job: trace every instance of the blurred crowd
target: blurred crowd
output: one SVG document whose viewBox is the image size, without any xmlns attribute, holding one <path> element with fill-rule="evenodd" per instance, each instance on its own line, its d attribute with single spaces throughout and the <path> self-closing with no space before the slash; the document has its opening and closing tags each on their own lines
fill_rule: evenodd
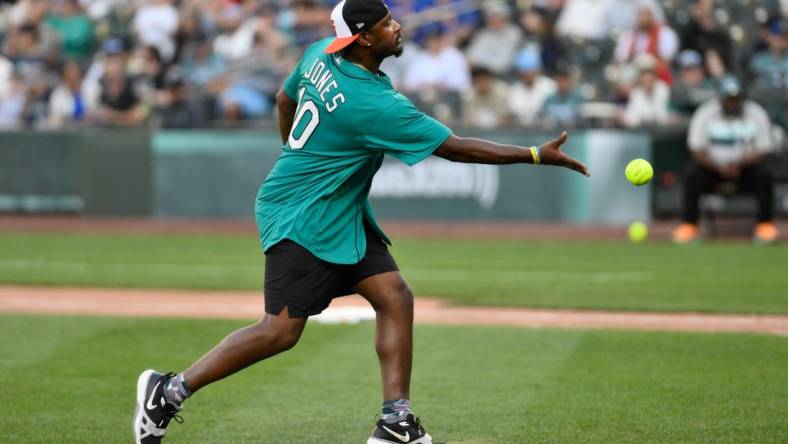
<svg viewBox="0 0 788 444">
<path fill-rule="evenodd" d="M 663 126 L 685 123 L 700 105 L 716 96 L 718 80 L 734 75 L 741 81 L 748 97 L 763 106 L 773 123 L 785 128 L 788 121 L 788 0 L 389 0 L 392 12 L 402 23 L 407 46 L 402 57 L 386 59 L 383 68 L 397 87 L 427 112 L 448 123 L 479 127 L 556 127 L 595 126 L 618 127 Z M 329 16 L 334 0 L 21 0 L 0 3 L 0 129 L 54 129 L 84 126 L 158 126 L 170 129 L 262 124 L 275 118 L 274 95 L 306 46 L 332 33 Z"/>
</svg>

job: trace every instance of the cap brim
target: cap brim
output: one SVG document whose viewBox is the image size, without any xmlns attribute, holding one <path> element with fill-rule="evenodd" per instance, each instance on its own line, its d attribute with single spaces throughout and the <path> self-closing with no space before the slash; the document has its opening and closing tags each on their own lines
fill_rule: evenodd
<svg viewBox="0 0 788 444">
<path fill-rule="evenodd" d="M 358 38 L 359 34 L 348 37 L 337 37 L 325 48 L 324 53 L 334 53 L 343 49 L 349 45 L 353 42 Z"/>
</svg>

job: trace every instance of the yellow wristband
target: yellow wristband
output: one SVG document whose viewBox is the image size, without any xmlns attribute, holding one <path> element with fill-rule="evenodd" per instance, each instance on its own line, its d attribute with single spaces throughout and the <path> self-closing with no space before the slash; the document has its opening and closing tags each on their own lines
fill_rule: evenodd
<svg viewBox="0 0 788 444">
<path fill-rule="evenodd" d="M 538 151 L 536 147 L 531 145 L 530 149 L 532 156 L 534 165 L 538 165 L 540 164 L 540 160 Z"/>
</svg>

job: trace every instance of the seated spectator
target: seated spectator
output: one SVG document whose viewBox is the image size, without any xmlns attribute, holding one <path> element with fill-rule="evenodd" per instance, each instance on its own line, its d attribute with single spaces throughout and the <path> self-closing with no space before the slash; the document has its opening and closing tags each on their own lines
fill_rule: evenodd
<svg viewBox="0 0 788 444">
<path fill-rule="evenodd" d="M 128 57 L 127 46 L 123 39 L 116 37 L 111 37 L 102 42 L 101 50 L 94 59 L 90 66 L 85 71 L 81 89 L 88 114 L 98 109 L 102 90 L 101 81 L 104 75 L 105 67 L 108 63 L 113 63 L 111 59 L 117 59 L 117 63 L 125 67 L 127 64 Z"/>
<path fill-rule="evenodd" d="M 656 58 L 656 71 L 659 78 L 669 84 L 673 83 L 670 69 L 671 63 L 679 48 L 678 38 L 673 30 L 668 26 L 659 22 L 655 18 L 652 8 L 646 5 L 641 5 L 638 11 L 638 21 L 636 29 L 623 33 L 617 43 L 615 51 L 615 60 L 620 64 L 626 64 L 633 63 L 641 54 L 649 54 Z"/>
<path fill-rule="evenodd" d="M 788 128 L 788 116 L 785 115 L 788 108 L 788 22 L 776 20 L 769 25 L 765 38 L 768 46 L 766 50 L 756 53 L 749 66 L 754 77 L 752 85 L 752 96 L 765 106 L 772 120 L 784 128 Z"/>
<path fill-rule="evenodd" d="M 668 122 L 669 114 L 668 109 L 670 94 L 670 90 L 666 83 L 657 78 L 656 71 L 656 60 L 648 54 L 643 54 L 638 59 L 637 64 L 639 72 L 637 84 L 632 90 L 622 119 L 625 126 L 632 127 L 655 125 L 663 125 Z"/>
<path fill-rule="evenodd" d="M 5 57 L 4 54 L 0 54 L 0 98 L 6 93 L 9 88 L 11 83 L 11 79 L 14 71 L 14 67 L 12 62 Z"/>
<path fill-rule="evenodd" d="M 46 25 L 55 31 L 59 39 L 63 57 L 67 59 L 75 59 L 81 62 L 87 60 L 92 55 L 94 34 L 92 22 L 88 18 L 83 12 L 78 0 L 62 0 L 55 3 L 54 13 L 49 15 L 46 20 Z"/>
<path fill-rule="evenodd" d="M 146 0 L 143 5 L 137 9 L 133 19 L 133 29 L 140 44 L 144 46 L 155 46 L 159 51 L 164 61 L 171 61 L 175 53 L 175 36 L 179 23 L 178 10 L 171 4 L 172 0 Z"/>
<path fill-rule="evenodd" d="M 252 79 L 234 79 L 226 78 L 214 83 L 214 88 L 216 88 L 219 111 L 219 116 L 231 122 L 236 122 L 244 120 L 257 119 L 262 117 L 271 112 L 271 105 L 270 101 L 263 92 L 256 88 Z"/>
<path fill-rule="evenodd" d="M 492 72 L 484 67 L 475 67 L 471 70 L 472 84 L 472 89 L 463 93 L 463 124 L 467 126 L 486 128 L 492 128 L 507 125 L 508 110 L 506 104 L 508 89 L 506 83 L 496 79 Z"/>
<path fill-rule="evenodd" d="M 27 85 L 27 95 L 25 101 L 25 106 L 22 117 L 24 126 L 28 128 L 38 129 L 46 126 L 49 98 L 52 89 L 50 85 L 53 83 L 49 72 L 43 65 L 39 65 L 32 69 L 28 69 L 23 73 L 25 82 Z"/>
<path fill-rule="evenodd" d="M 773 205 L 774 187 L 772 175 L 766 165 L 768 154 L 774 150 L 771 135 L 771 124 L 765 110 L 758 104 L 745 98 L 738 80 L 732 77 L 725 77 L 720 82 L 720 97 L 703 104 L 693 115 L 688 134 L 688 144 L 692 157 L 686 168 L 684 176 L 682 222 L 673 232 L 673 241 L 684 244 L 698 239 L 699 200 L 702 193 L 711 191 L 715 185 L 723 181 L 734 182 L 743 190 L 755 194 L 758 202 L 757 224 L 754 233 L 755 242 L 771 243 L 777 238 L 777 230 L 773 223 Z"/>
<path fill-rule="evenodd" d="M 572 126 L 578 123 L 580 106 L 584 101 L 582 96 L 575 86 L 570 71 L 565 67 L 559 67 L 554 77 L 557 86 L 557 90 L 554 94 L 547 98 L 542 109 L 543 119 L 543 123 L 549 127 L 566 126 Z"/>
<path fill-rule="evenodd" d="M 767 45 L 767 49 L 763 51 L 756 53 L 753 57 L 750 64 L 750 68 L 754 76 L 755 86 L 763 88 L 771 88 L 784 91 L 788 88 L 788 23 L 781 20 L 774 20 L 768 27 L 768 31 L 765 38 Z"/>
<path fill-rule="evenodd" d="M 607 30 L 610 34 L 614 36 L 626 31 L 632 30 L 637 26 L 639 10 L 642 6 L 650 8 L 656 21 L 661 22 L 665 22 L 665 14 L 658 0 L 611 0 L 607 6 L 603 28 Z"/>
<path fill-rule="evenodd" d="M 50 0 L 17 0 L 9 12 L 9 20 L 12 27 L 20 27 L 26 24 L 36 26 L 40 24 L 46 16 L 50 6 Z"/>
<path fill-rule="evenodd" d="M 157 104 L 160 98 L 159 96 L 165 87 L 165 83 L 166 69 L 159 53 L 158 49 L 154 46 L 144 46 L 137 49 L 129 60 L 127 72 L 131 79 L 136 94 L 140 100 L 148 104 Z"/>
<path fill-rule="evenodd" d="M 519 80 L 515 82 L 510 89 L 507 101 L 510 113 L 515 117 L 517 123 L 524 126 L 533 126 L 537 124 L 539 114 L 547 98 L 556 93 L 557 87 L 555 81 L 541 74 L 541 59 L 536 51 L 530 48 L 526 48 L 520 52 L 515 60 L 515 66 L 520 75 Z"/>
<path fill-rule="evenodd" d="M 693 0 L 691 10 L 691 17 L 689 22 L 681 31 L 681 48 L 697 51 L 702 56 L 704 65 L 713 77 L 718 78 L 732 68 L 732 45 L 731 40 L 727 32 L 719 26 L 714 14 L 714 0 Z"/>
<path fill-rule="evenodd" d="M 560 35 L 576 38 L 597 40 L 605 38 L 623 31 L 631 30 L 636 27 L 638 11 L 641 7 L 649 7 L 655 18 L 660 22 L 664 21 L 664 13 L 657 0 L 566 0 L 557 22 L 557 30 Z"/>
<path fill-rule="evenodd" d="M 27 95 L 27 91 L 25 83 L 19 73 L 15 71 L 11 75 L 6 91 L 0 97 L 0 130 L 12 130 L 21 128 L 22 124 L 22 119 L 25 107 Z"/>
<path fill-rule="evenodd" d="M 556 26 L 559 35 L 575 38 L 588 39 L 601 39 L 608 36 L 609 30 L 604 26 L 606 21 L 608 10 L 611 0 L 567 0 L 558 18 Z"/>
<path fill-rule="evenodd" d="M 14 65 L 18 69 L 27 69 L 23 66 L 36 66 L 44 64 L 44 49 L 40 42 L 38 31 L 37 27 L 31 24 L 26 24 L 16 29 L 11 30 L 6 37 L 4 49 L 4 54 Z"/>
<path fill-rule="evenodd" d="M 684 50 L 677 56 L 677 63 L 679 68 L 678 77 L 672 88 L 671 97 L 671 104 L 673 109 L 683 114 L 690 115 L 702 104 L 716 97 L 717 92 L 713 81 L 706 76 L 702 63 L 702 56 L 697 51 L 691 50 Z"/>
<path fill-rule="evenodd" d="M 529 47 L 533 46 L 539 53 L 541 57 L 541 63 L 545 72 L 552 72 L 557 68 L 559 60 L 566 57 L 566 49 L 564 44 L 560 38 L 556 34 L 552 19 L 548 16 L 546 10 L 535 8 L 531 8 L 521 13 L 520 22 L 526 33 L 526 42 L 525 47 Z"/>
<path fill-rule="evenodd" d="M 220 32 L 214 39 L 214 53 L 230 61 L 240 60 L 248 56 L 252 48 L 254 39 L 255 29 L 257 24 L 254 18 L 246 18 L 240 4 L 225 1 L 220 3 L 220 8 L 218 14 L 217 22 Z"/>
<path fill-rule="evenodd" d="M 61 78 L 59 83 L 50 95 L 48 107 L 48 119 L 47 126 L 53 129 L 57 129 L 66 127 L 73 123 L 82 121 L 86 114 L 86 105 L 84 97 L 82 93 L 82 71 L 78 63 L 73 60 L 65 62 L 61 70 Z"/>
<path fill-rule="evenodd" d="M 227 71 L 229 64 L 225 58 L 213 52 L 211 41 L 206 38 L 202 38 L 195 41 L 186 52 L 183 62 L 183 72 L 186 78 L 187 83 L 193 84 L 202 87 L 221 76 Z"/>
<path fill-rule="evenodd" d="M 136 126 L 142 124 L 147 117 L 148 110 L 140 101 L 126 72 L 126 68 L 121 58 L 114 57 L 105 60 L 104 72 L 100 82 L 100 93 L 98 109 L 89 115 L 92 120 L 100 125 L 117 126 Z"/>
<path fill-rule="evenodd" d="M 291 35 L 294 45 L 302 51 L 307 47 L 318 40 L 332 35 L 330 24 L 330 10 L 327 2 L 323 2 L 318 0 L 295 0 L 292 5 L 292 11 L 294 22 L 291 31 Z"/>
<path fill-rule="evenodd" d="M 519 28 L 512 23 L 510 10 L 507 4 L 499 0 L 492 0 L 484 5 L 485 25 L 473 35 L 466 50 L 466 54 L 471 65 L 484 67 L 498 75 L 508 74 L 511 69 L 514 55 L 522 39 L 522 34 Z"/>
<path fill-rule="evenodd" d="M 404 79 L 409 68 L 413 63 L 414 59 L 418 56 L 421 50 L 416 44 L 408 40 L 403 40 L 403 53 L 398 57 L 388 57 L 381 63 L 380 70 L 386 73 L 395 89 L 400 90 L 405 90 Z"/>
<path fill-rule="evenodd" d="M 406 71 L 403 83 L 406 91 L 414 91 L 428 89 L 433 89 L 439 91 L 452 91 L 459 92 L 470 87 L 470 75 L 468 66 L 462 53 L 456 48 L 450 45 L 444 30 L 438 28 L 426 38 L 425 49 L 414 56 L 411 64 Z"/>
<path fill-rule="evenodd" d="M 201 103 L 193 98 L 188 96 L 185 82 L 181 75 L 175 71 L 168 73 L 165 83 L 166 93 L 166 99 L 160 102 L 159 107 L 160 126 L 163 128 L 182 129 L 205 127 L 207 122 L 205 111 Z"/>
</svg>

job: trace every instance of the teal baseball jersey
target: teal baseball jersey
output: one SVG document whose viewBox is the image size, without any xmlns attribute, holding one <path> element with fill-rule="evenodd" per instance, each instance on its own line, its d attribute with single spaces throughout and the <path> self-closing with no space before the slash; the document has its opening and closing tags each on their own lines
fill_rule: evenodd
<svg viewBox="0 0 788 444">
<path fill-rule="evenodd" d="M 340 264 L 354 264 L 363 259 L 366 251 L 366 241 L 363 225 L 365 220 L 386 242 L 390 242 L 377 224 L 368 197 L 373 177 L 380 167 L 386 153 L 412 166 L 432 154 L 451 134 L 450 129 L 420 111 L 405 97 L 395 90 L 386 74 L 374 74 L 336 54 L 325 54 L 323 50 L 332 39 L 316 42 L 307 50 L 294 70 L 284 83 L 283 91 L 298 104 L 290 134 L 280 157 L 260 188 L 257 196 L 255 214 L 264 251 L 285 238 L 298 243 L 322 260 Z"/>
</svg>

